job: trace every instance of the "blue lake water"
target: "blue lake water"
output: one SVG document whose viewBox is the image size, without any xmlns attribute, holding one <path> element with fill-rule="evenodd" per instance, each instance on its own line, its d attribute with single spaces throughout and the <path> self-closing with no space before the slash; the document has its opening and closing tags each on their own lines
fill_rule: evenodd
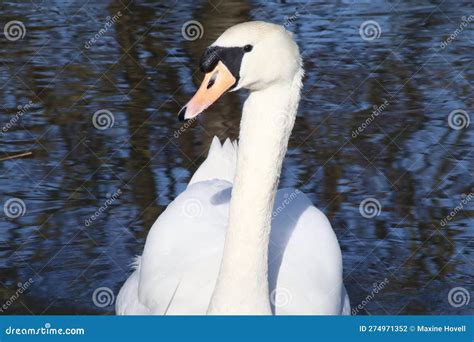
<svg viewBox="0 0 474 342">
<path fill-rule="evenodd" d="M 241 107 L 246 94 L 228 94 L 188 129 L 176 120 L 178 111 L 202 80 L 197 66 L 202 51 L 228 27 L 246 20 L 264 20 L 284 25 L 293 32 L 302 52 L 306 71 L 302 101 L 281 177 L 281 186 L 299 187 L 328 216 L 339 239 L 343 254 L 345 283 L 357 314 L 474 314 L 472 299 L 461 305 L 452 302 L 452 289 L 462 288 L 460 295 L 473 294 L 474 200 L 473 162 L 474 122 L 474 80 L 474 3 L 470 1 L 278 1 L 204 1 L 200 2 L 112 1 L 41 1 L 1 2 L 0 8 L 0 158 L 32 151 L 30 156 L 0 161 L 0 202 L 5 209 L 9 200 L 18 199 L 20 214 L 0 211 L 0 304 L 9 302 L 1 314 L 113 314 L 113 305 L 100 306 L 92 300 L 95 289 L 106 287 L 116 294 L 130 272 L 131 258 L 141 253 L 149 229 L 158 216 L 183 189 L 206 155 L 212 136 L 238 138 Z M 111 112 L 114 125 L 104 130 L 94 127 L 93 114 L 99 110 Z M 182 26 L 192 19 L 203 25 L 197 37 L 183 37 Z M 12 21 L 21 21 L 19 37 L 5 35 L 4 27 Z M 21 295 L 15 296 L 31 279 L 31 283 Z M 360 203 L 374 205 L 372 213 Z"/>
</svg>

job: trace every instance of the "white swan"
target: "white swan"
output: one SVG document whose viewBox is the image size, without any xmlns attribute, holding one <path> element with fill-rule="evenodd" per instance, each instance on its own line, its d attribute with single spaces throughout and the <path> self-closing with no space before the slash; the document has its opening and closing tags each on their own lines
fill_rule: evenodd
<svg viewBox="0 0 474 342">
<path fill-rule="evenodd" d="M 240 132 L 240 145 L 227 141 L 222 145 L 214 138 L 207 158 L 194 175 L 185 191 L 172 202 L 154 224 L 147 238 L 143 255 L 137 259 L 135 270 L 122 287 L 117 298 L 116 309 L 117 314 L 322 314 L 350 314 L 350 303 L 342 281 L 342 258 L 337 239 L 326 216 L 314 206 L 302 192 L 294 189 L 276 190 L 283 160 L 298 107 L 303 71 L 298 47 L 284 27 L 262 22 L 249 22 L 237 25 L 227 30 L 206 50 L 201 61 L 201 68 L 206 74 L 203 82 L 196 94 L 179 114 L 181 119 L 189 119 L 199 114 L 227 91 L 245 88 L 251 91 L 243 107 Z"/>
</svg>

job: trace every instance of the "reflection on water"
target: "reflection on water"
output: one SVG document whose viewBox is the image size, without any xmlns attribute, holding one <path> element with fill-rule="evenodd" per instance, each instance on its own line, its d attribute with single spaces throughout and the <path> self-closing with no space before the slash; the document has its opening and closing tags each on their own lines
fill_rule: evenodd
<svg viewBox="0 0 474 342">
<path fill-rule="evenodd" d="M 189 129 L 181 129 L 175 115 L 201 79 L 196 67 L 201 53 L 226 27 L 254 18 L 287 25 L 299 43 L 304 57 L 306 74 L 303 98 L 281 179 L 281 185 L 299 187 L 328 215 L 338 236 L 343 251 L 345 280 L 353 305 L 363 304 L 357 314 L 472 314 L 472 303 L 456 308 L 448 302 L 448 291 L 458 285 L 472 292 L 473 205 L 468 196 L 473 190 L 472 125 L 458 130 L 448 126 L 448 114 L 457 108 L 472 113 L 474 22 L 467 25 L 444 47 L 440 46 L 474 11 L 470 1 L 431 1 L 421 5 L 415 2 L 353 1 L 274 2 L 244 1 L 204 2 L 192 6 L 178 2 L 171 6 L 149 1 L 114 1 L 94 4 L 51 2 L 0 3 L 1 26 L 14 19 L 26 24 L 25 38 L 13 41 L 0 37 L 0 122 L 1 126 L 0 157 L 31 151 L 32 156 L 0 162 L 1 204 L 14 197 L 25 203 L 25 214 L 17 218 L 0 217 L 0 304 L 9 300 L 30 277 L 34 283 L 2 313 L 93 314 L 113 313 L 112 305 L 101 309 L 91 301 L 94 290 L 105 285 L 116 293 L 128 274 L 132 257 L 141 253 L 148 230 L 158 215 L 185 187 L 192 173 L 204 159 L 212 136 L 237 138 L 242 94 L 230 93 Z M 203 37 L 194 41 L 182 39 L 181 26 L 190 19 L 203 23 Z M 97 110 L 108 110 L 114 126 L 101 130 L 93 126 L 92 117 Z M 375 20 L 381 29 L 375 36 L 362 39 L 358 28 L 367 20 Z M 359 212 L 361 201 L 372 197 L 381 209 L 379 214 Z M 464 200 L 465 204 L 445 225 L 441 221 Z M 384 288 L 368 301 L 364 301 L 382 281 Z M 98 40 L 90 46 L 84 45 L 100 32 Z"/>
</svg>

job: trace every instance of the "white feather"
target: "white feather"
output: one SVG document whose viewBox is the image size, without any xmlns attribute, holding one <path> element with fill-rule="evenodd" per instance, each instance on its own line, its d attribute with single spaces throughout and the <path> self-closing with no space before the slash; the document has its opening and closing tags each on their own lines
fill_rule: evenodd
<svg viewBox="0 0 474 342">
<path fill-rule="evenodd" d="M 234 178 L 237 158 L 237 142 L 232 142 L 228 138 L 223 145 L 221 145 L 218 138 L 214 136 L 209 150 L 207 159 L 203 162 L 190 180 L 189 185 L 202 181 L 216 179 L 226 180 L 232 182 Z"/>
</svg>

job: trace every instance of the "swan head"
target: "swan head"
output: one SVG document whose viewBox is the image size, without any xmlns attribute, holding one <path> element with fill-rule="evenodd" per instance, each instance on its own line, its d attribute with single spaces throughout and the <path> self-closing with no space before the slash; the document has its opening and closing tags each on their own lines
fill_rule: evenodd
<svg viewBox="0 0 474 342">
<path fill-rule="evenodd" d="M 225 93 L 243 88 L 252 91 L 262 90 L 280 82 L 292 82 L 293 78 L 301 69 L 301 59 L 298 46 L 293 39 L 291 34 L 282 26 L 264 22 L 245 22 L 229 28 L 211 45 L 204 52 L 200 62 L 200 69 L 205 75 L 201 85 L 194 96 L 180 111 L 178 116 L 181 121 L 192 119 L 201 113 L 210 106 Z"/>
</svg>

